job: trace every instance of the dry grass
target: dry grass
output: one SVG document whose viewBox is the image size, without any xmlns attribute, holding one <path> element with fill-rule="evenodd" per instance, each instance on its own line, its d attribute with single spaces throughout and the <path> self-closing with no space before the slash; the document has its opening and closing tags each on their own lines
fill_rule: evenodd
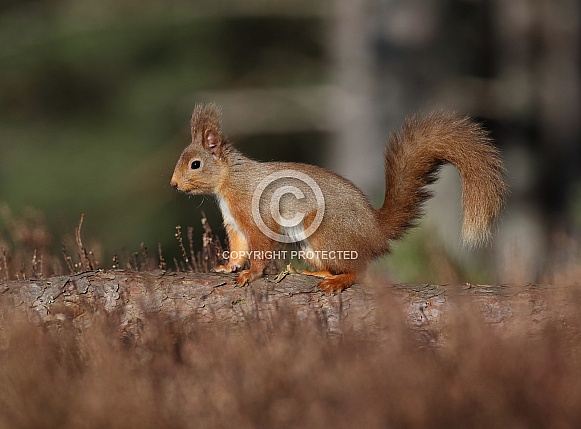
<svg viewBox="0 0 581 429">
<path fill-rule="evenodd" d="M 125 428 L 199 428 L 304 428 L 469 427 L 473 428 L 578 427 L 581 422 L 581 320 L 569 321 L 568 326 L 547 324 L 539 336 L 506 339 L 472 315 L 479 312 L 460 312 L 458 319 L 449 326 L 446 346 L 424 347 L 394 307 L 387 310 L 384 331 L 388 333 L 387 343 L 346 333 L 340 338 L 328 338 L 321 327 L 309 322 L 300 322 L 283 312 L 271 328 L 250 324 L 237 329 L 170 322 L 153 316 L 144 322 L 138 339 L 121 335 L 116 315 L 96 316 L 91 325 L 80 328 L 67 320 L 38 325 L 24 319 L 14 310 L 2 306 L 0 374 L 0 428 Z"/>
<path fill-rule="evenodd" d="M 139 251 L 135 251 L 123 258 L 115 254 L 110 263 L 102 262 L 101 250 L 93 251 L 92 246 L 86 246 L 83 240 L 82 226 L 85 220 L 84 212 L 80 216 L 79 222 L 74 231 L 74 236 L 62 238 L 61 255 L 55 255 L 53 238 L 47 229 L 43 214 L 33 209 L 28 209 L 18 216 L 14 215 L 8 206 L 0 204 L 0 281 L 33 278 L 46 278 L 67 273 L 71 274 L 98 269 L 125 269 L 137 271 L 145 271 L 157 268 L 181 271 L 209 272 L 211 268 L 224 262 L 222 258 L 223 250 L 220 240 L 213 232 L 203 212 L 201 219 L 204 232 L 201 238 L 201 250 L 196 250 L 198 238 L 193 236 L 193 227 L 187 227 L 187 246 L 184 242 L 181 226 L 177 225 L 175 236 L 181 252 L 181 258 L 174 258 L 169 264 L 165 257 L 162 246 L 158 244 L 156 254 L 151 254 L 144 243 L 139 244 Z M 97 240 L 92 239 L 93 247 Z"/>
<path fill-rule="evenodd" d="M 53 243 L 53 239 L 46 229 L 43 213 L 33 209 L 27 209 L 19 216 L 15 216 L 7 205 L 0 203 L 0 282 L 4 280 L 37 277 L 43 277 L 61 274 L 63 270 L 57 257 L 51 255 L 50 249 Z"/>
</svg>

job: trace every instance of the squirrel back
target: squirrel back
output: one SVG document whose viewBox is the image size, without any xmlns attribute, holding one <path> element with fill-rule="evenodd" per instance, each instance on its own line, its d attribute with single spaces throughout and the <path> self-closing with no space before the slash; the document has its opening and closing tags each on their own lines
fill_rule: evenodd
<svg viewBox="0 0 581 429">
<path fill-rule="evenodd" d="M 436 181 L 438 169 L 445 163 L 452 163 L 458 170 L 462 180 L 464 220 L 462 230 L 463 241 L 470 245 L 481 244 L 489 238 L 491 226 L 501 209 L 507 190 L 503 177 L 504 168 L 497 149 L 492 145 L 486 132 L 476 123 L 449 113 L 438 112 L 423 116 L 413 116 L 406 120 L 401 130 L 391 136 L 385 152 L 386 193 L 383 206 L 378 210 L 374 209 L 365 195 L 351 181 L 323 168 L 307 164 L 276 162 L 258 162 L 245 157 L 230 144 L 221 129 L 219 108 L 212 104 L 196 106 L 192 118 L 192 142 L 183 152 L 175 168 L 170 184 L 177 189 L 190 194 L 212 194 L 217 197 L 228 236 L 231 257 L 226 265 L 214 268 L 222 273 L 239 271 L 250 261 L 249 269 L 241 271 L 236 280 L 242 285 L 262 275 L 268 261 L 255 255 L 276 249 L 279 243 L 297 242 L 305 252 L 307 262 L 318 271 L 305 273 L 324 277 L 319 286 L 326 292 L 341 290 L 351 285 L 370 260 L 390 250 L 390 242 L 401 238 L 417 221 L 422 213 L 422 205 L 432 195 L 426 186 Z"/>
</svg>

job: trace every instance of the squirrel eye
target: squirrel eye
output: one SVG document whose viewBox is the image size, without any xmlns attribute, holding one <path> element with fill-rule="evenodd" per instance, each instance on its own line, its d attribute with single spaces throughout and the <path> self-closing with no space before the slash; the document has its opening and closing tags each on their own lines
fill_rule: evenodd
<svg viewBox="0 0 581 429">
<path fill-rule="evenodd" d="M 200 168 L 201 164 L 201 161 L 199 160 L 195 160 L 191 162 L 191 169 L 194 170 Z"/>
</svg>

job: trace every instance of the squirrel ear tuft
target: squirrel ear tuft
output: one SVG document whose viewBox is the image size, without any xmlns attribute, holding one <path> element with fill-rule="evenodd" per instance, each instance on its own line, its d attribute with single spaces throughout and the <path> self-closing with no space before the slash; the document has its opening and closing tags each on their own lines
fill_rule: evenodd
<svg viewBox="0 0 581 429">
<path fill-rule="evenodd" d="M 192 115 L 191 125 L 192 141 L 196 141 L 196 137 L 201 133 L 202 141 L 202 146 L 209 151 L 215 159 L 221 159 L 223 154 L 222 149 L 224 141 L 221 131 L 221 109 L 213 103 L 205 105 L 201 104 L 197 104 Z"/>
</svg>

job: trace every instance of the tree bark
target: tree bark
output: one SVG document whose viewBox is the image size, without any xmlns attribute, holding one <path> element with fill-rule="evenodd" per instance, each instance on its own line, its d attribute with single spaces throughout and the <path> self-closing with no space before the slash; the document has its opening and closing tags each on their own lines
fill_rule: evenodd
<svg viewBox="0 0 581 429">
<path fill-rule="evenodd" d="M 370 284 L 358 284 L 336 295 L 325 295 L 316 287 L 318 279 L 292 273 L 278 283 L 270 276 L 243 287 L 236 286 L 232 275 L 204 273 L 180 273 L 159 271 L 137 272 L 119 271 L 93 271 L 53 278 L 10 281 L 0 284 L 1 308 L 22 308 L 31 318 L 47 323 L 70 320 L 81 327 L 98 314 L 115 314 L 119 317 L 121 331 L 135 334 L 140 324 L 147 323 L 148 317 L 154 315 L 185 324 L 220 324 L 233 327 L 258 322 L 266 325 L 289 320 L 313 320 L 329 335 L 339 335 L 344 332 L 363 332 L 378 338 L 384 337 L 386 324 L 395 320 L 406 323 L 429 342 L 445 340 L 447 336 L 446 327 L 448 321 L 466 316 L 467 312 L 478 317 L 487 324 L 497 326 L 505 333 L 533 334 L 541 332 L 548 322 L 566 323 L 567 317 L 575 317 L 576 298 L 565 288 L 534 285 L 515 286 L 497 285 L 380 285 L 378 280 Z"/>
</svg>

